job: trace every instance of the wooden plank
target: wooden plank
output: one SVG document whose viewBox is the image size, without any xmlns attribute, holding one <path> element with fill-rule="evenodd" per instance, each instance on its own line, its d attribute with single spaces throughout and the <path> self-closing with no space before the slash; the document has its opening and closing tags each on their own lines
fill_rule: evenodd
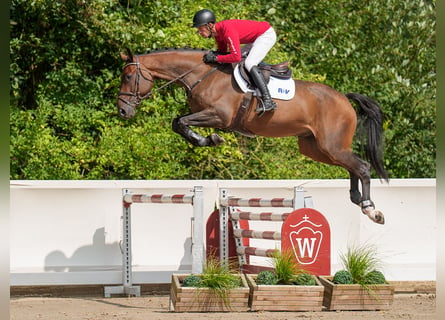
<svg viewBox="0 0 445 320">
<path fill-rule="evenodd" d="M 177 312 L 243 312 L 247 311 L 245 307 L 240 308 L 236 307 L 232 308 L 223 307 L 215 306 L 207 306 L 204 308 L 195 307 L 191 307 L 187 306 L 188 307 L 183 307 L 175 308 L 174 311 Z"/>
<path fill-rule="evenodd" d="M 324 288 L 316 278 L 317 286 L 282 285 L 257 285 L 255 281 L 256 279 L 256 275 L 245 275 L 251 291 L 251 296 L 249 300 L 250 306 L 252 311 L 322 311 L 323 294 Z"/>
<path fill-rule="evenodd" d="M 211 298 L 219 298 L 221 297 L 213 292 L 212 292 L 197 290 L 195 291 L 190 291 L 186 293 L 183 292 L 176 295 L 182 299 L 187 299 L 204 297 Z M 236 299 L 243 298 L 249 296 L 249 291 L 243 292 L 231 291 L 233 292 L 227 293 L 227 297 L 229 297 L 232 299 Z"/>
<path fill-rule="evenodd" d="M 371 293 L 361 291 L 359 292 L 352 292 L 345 291 L 341 292 L 335 292 L 334 297 L 338 297 L 344 299 L 348 299 L 353 298 L 359 296 L 367 298 L 383 297 L 388 296 L 393 296 L 393 293 L 387 291 L 383 292 L 375 291 Z"/>
<path fill-rule="evenodd" d="M 284 309 L 282 306 L 276 305 L 271 305 L 269 306 L 255 306 L 250 310 L 253 311 L 292 311 L 311 312 L 322 311 L 322 307 L 316 306 L 310 307 L 312 306 L 287 305 Z"/>
<path fill-rule="evenodd" d="M 171 310 L 177 312 L 209 312 L 248 311 L 248 302 L 250 290 L 245 280 L 243 275 L 240 275 L 244 287 L 237 288 L 227 291 L 226 301 L 209 288 L 204 288 L 182 287 L 180 283 L 188 275 L 177 275 L 173 274 L 172 279 L 170 300 L 171 302 Z"/>
<path fill-rule="evenodd" d="M 332 277 L 319 277 L 320 281 L 325 287 L 323 301 L 323 305 L 329 310 L 384 310 L 389 308 L 393 304 L 394 287 L 390 285 L 375 285 L 371 286 L 371 291 L 369 292 L 358 284 L 352 285 L 342 285 L 334 284 L 330 281 Z"/>
<path fill-rule="evenodd" d="M 334 310 L 341 311 L 372 311 L 383 310 L 387 310 L 391 307 L 387 306 L 380 305 L 378 306 L 366 306 L 366 308 L 356 305 L 353 306 L 349 305 L 337 305 L 333 308 L 329 310 L 334 311 Z"/>
<path fill-rule="evenodd" d="M 273 292 L 274 291 L 295 292 L 305 291 L 313 291 L 316 286 L 312 286 L 292 285 L 256 285 L 258 286 L 254 287 L 256 291 L 271 291 L 272 289 L 270 288 L 273 288 Z"/>
<path fill-rule="evenodd" d="M 359 297 L 355 297 L 355 299 L 332 299 L 331 305 L 332 304 L 336 303 L 349 304 L 383 304 L 388 303 L 393 301 L 394 300 L 389 298 L 385 299 L 377 298 L 372 298 L 364 299 Z"/>
<path fill-rule="evenodd" d="M 253 296 L 255 300 L 262 301 L 274 300 L 277 301 L 306 301 L 304 300 L 311 301 L 316 301 L 322 298 L 324 296 L 320 294 L 321 295 L 307 297 L 303 295 L 296 296 L 294 295 L 285 296 L 273 295 L 266 296 L 262 295 L 256 295 L 254 292 Z"/>
<path fill-rule="evenodd" d="M 256 296 L 254 293 L 251 300 L 259 302 L 264 301 L 284 301 L 288 302 L 295 301 L 293 302 L 300 301 L 319 301 L 323 299 L 323 296 L 305 297 L 304 296 L 294 297 L 290 296 L 290 297 L 270 296 L 269 297 L 265 296 Z"/>
<path fill-rule="evenodd" d="M 196 302 L 194 303 L 177 303 L 176 305 L 177 307 L 181 307 L 190 306 L 194 308 L 199 307 L 206 308 L 207 306 L 214 307 L 218 306 L 221 307 L 241 307 L 246 306 L 247 308 L 247 304 L 242 302 L 234 302 L 227 305 L 221 302 L 212 304 L 207 304 Z"/>
<path fill-rule="evenodd" d="M 436 281 L 388 281 L 388 283 L 394 287 L 395 294 L 396 293 L 436 293 Z"/>
<path fill-rule="evenodd" d="M 221 304 L 195 304 L 187 303 L 185 304 L 176 304 L 172 311 L 181 312 L 194 312 L 215 311 L 219 312 L 222 311 L 248 311 L 248 303 L 231 304 L 227 305 Z"/>
<path fill-rule="evenodd" d="M 302 292 L 295 291 L 289 292 L 275 291 L 274 292 L 272 288 L 270 291 L 255 291 L 256 296 L 274 296 L 285 297 L 294 296 L 315 297 L 322 296 L 323 294 L 323 288 L 318 289 L 320 290 L 314 291 L 300 291 Z"/>
<path fill-rule="evenodd" d="M 284 306 L 291 305 L 295 305 L 297 304 L 303 306 L 311 306 L 318 305 L 317 301 L 318 302 L 321 302 L 321 299 L 317 300 L 286 300 L 288 301 L 280 300 L 282 301 L 274 300 L 266 300 L 258 301 L 260 305 L 264 306 L 277 305 Z"/>
<path fill-rule="evenodd" d="M 73 297 L 94 296 L 103 295 L 104 285 L 100 284 L 93 285 L 34 285 L 12 286 L 10 288 L 10 297 L 40 296 L 57 297 Z M 387 281 L 390 285 L 394 286 L 394 293 L 415 293 L 436 294 L 436 281 Z M 139 284 L 135 283 L 134 285 L 141 286 L 141 295 L 169 295 L 172 283 L 149 284 L 145 283 Z M 116 283 L 115 285 L 122 285 L 122 283 Z"/>
</svg>

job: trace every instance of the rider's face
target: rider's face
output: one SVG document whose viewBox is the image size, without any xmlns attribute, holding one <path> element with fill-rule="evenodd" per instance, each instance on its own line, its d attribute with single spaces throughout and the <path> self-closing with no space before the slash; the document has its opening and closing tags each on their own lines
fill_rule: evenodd
<svg viewBox="0 0 445 320">
<path fill-rule="evenodd" d="M 209 26 L 207 25 L 197 26 L 197 33 L 201 36 L 205 38 L 209 38 L 211 36 L 211 32 Z"/>
</svg>

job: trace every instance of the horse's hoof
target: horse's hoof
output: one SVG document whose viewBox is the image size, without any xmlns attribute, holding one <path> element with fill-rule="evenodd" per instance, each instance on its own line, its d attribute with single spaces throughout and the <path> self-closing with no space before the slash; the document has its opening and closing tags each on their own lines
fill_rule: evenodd
<svg viewBox="0 0 445 320">
<path fill-rule="evenodd" d="M 217 146 L 225 142 L 224 138 L 215 133 L 213 133 L 208 137 L 212 143 L 213 146 Z"/>
<path fill-rule="evenodd" d="M 383 214 L 381 211 L 377 210 L 376 210 L 372 207 L 362 208 L 362 212 L 366 215 L 374 222 L 382 225 L 385 223 L 385 219 Z"/>
<path fill-rule="evenodd" d="M 375 210 L 374 213 L 374 219 L 370 219 L 379 224 L 385 224 L 385 219 L 383 213 L 381 211 Z"/>
</svg>

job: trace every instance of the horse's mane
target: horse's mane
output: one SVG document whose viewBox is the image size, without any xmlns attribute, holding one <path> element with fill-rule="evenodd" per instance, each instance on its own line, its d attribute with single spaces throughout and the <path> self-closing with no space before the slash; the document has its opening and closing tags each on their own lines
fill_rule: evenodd
<svg viewBox="0 0 445 320">
<path fill-rule="evenodd" d="M 203 52 L 208 50 L 210 49 L 202 48 L 183 47 L 180 48 L 176 47 L 173 47 L 169 48 L 164 48 L 151 50 L 147 50 L 144 54 L 161 53 L 165 52 L 178 51 L 196 51 Z"/>
<path fill-rule="evenodd" d="M 146 51 L 143 55 L 158 54 L 170 52 L 186 52 L 197 53 L 201 53 L 201 54 L 209 50 L 210 49 L 202 48 L 183 47 L 181 48 L 176 47 L 172 48 L 166 48 L 150 50 Z M 217 70 L 218 69 L 223 72 L 228 74 L 232 74 L 233 68 L 232 64 L 221 64 L 217 66 Z"/>
</svg>

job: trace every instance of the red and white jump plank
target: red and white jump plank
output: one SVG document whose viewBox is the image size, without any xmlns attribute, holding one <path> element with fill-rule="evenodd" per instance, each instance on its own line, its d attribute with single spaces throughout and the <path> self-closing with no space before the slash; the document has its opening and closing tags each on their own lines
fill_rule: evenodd
<svg viewBox="0 0 445 320">
<path fill-rule="evenodd" d="M 123 197 L 123 201 L 128 204 L 135 203 L 162 203 L 185 204 L 193 204 L 193 195 L 178 194 L 176 195 L 152 194 L 153 195 L 139 194 L 125 194 Z"/>
<path fill-rule="evenodd" d="M 276 252 L 279 250 L 275 249 L 266 249 L 251 247 L 241 246 L 236 249 L 238 255 L 249 255 L 258 256 L 269 257 L 273 257 Z"/>
<path fill-rule="evenodd" d="M 235 211 L 231 213 L 231 219 L 233 220 L 237 220 L 270 221 L 283 221 L 291 214 L 289 213 L 284 213 L 280 214 L 269 212 L 263 212 L 259 213 L 251 212 L 239 211 Z"/>
<path fill-rule="evenodd" d="M 266 199 L 260 198 L 240 198 L 230 197 L 225 199 L 221 199 L 221 206 L 240 207 L 293 207 L 293 199 L 279 198 Z"/>
<path fill-rule="evenodd" d="M 247 229 L 234 229 L 234 236 L 238 238 L 249 238 L 260 239 L 277 240 L 281 240 L 281 232 L 269 231 L 245 230 Z"/>
</svg>

